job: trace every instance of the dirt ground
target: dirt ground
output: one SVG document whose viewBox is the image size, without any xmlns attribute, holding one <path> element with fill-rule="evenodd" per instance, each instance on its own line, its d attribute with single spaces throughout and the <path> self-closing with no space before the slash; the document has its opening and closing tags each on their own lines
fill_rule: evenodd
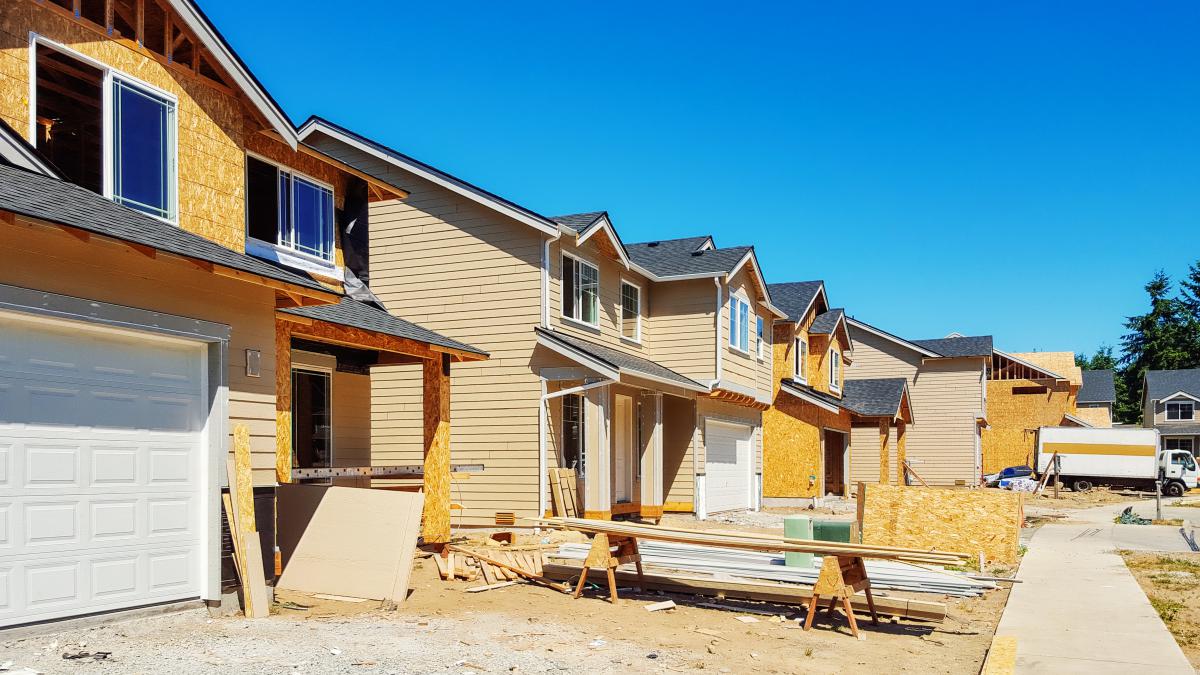
<svg viewBox="0 0 1200 675">
<path fill-rule="evenodd" d="M 28 639 L 0 642 L 0 661 L 49 673 L 171 673 L 175 675 L 224 672 L 277 673 L 486 673 L 555 672 L 622 673 L 630 672 L 807 673 L 881 672 L 962 673 L 979 671 L 1009 591 L 1001 589 L 981 598 L 951 599 L 928 595 L 911 596 L 948 603 L 948 618 L 940 624 L 886 619 L 877 628 L 861 617 L 866 641 L 854 640 L 841 614 L 832 619 L 819 613 L 813 630 L 805 633 L 795 620 L 805 615 L 799 607 L 732 602 L 728 604 L 773 611 L 786 618 L 686 606 L 690 602 L 713 600 L 666 594 L 629 595 L 616 607 L 593 594 L 577 600 L 551 590 L 522 584 L 475 594 L 464 591 L 480 582 L 442 582 L 431 559 L 417 561 L 409 600 L 396 612 L 379 611 L 377 602 L 341 602 L 281 591 L 276 599 L 295 609 L 274 608 L 270 619 L 249 622 L 240 616 L 212 617 L 202 610 L 74 630 Z M 63 653 L 111 651 L 106 659 L 63 660 Z M 643 606 L 672 598 L 678 609 L 649 613 Z M 756 619 L 744 624 L 738 616 Z"/>
<path fill-rule="evenodd" d="M 1168 554 L 1121 551 L 1123 558 L 1150 601 L 1194 667 L 1200 668 L 1200 553 L 1174 553 Z"/>
</svg>

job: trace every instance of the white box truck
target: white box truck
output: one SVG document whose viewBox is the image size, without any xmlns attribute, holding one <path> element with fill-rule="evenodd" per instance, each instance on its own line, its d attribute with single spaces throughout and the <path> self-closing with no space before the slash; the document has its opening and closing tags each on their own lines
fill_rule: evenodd
<svg viewBox="0 0 1200 675">
<path fill-rule="evenodd" d="M 1057 452 L 1056 464 L 1063 484 L 1078 492 L 1086 492 L 1094 486 L 1112 486 L 1154 491 L 1155 480 L 1162 480 L 1163 495 L 1180 496 L 1197 485 L 1197 463 L 1189 451 L 1160 450 L 1159 433 L 1156 429 L 1128 428 L 1041 427 L 1038 432 L 1037 457 L 1035 467 L 1039 476 L 1046 472 L 1055 473 L 1051 461 Z"/>
</svg>

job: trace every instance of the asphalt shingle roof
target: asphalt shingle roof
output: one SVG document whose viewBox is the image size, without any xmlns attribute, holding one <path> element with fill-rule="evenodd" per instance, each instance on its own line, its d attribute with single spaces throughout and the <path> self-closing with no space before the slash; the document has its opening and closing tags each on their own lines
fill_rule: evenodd
<svg viewBox="0 0 1200 675">
<path fill-rule="evenodd" d="M 801 391 L 808 395 L 818 399 L 838 408 L 845 408 L 843 400 L 816 389 L 810 385 L 798 382 L 790 378 L 785 378 L 782 382 L 790 387 Z"/>
<path fill-rule="evenodd" d="M 786 313 L 789 320 L 795 322 L 800 321 L 803 317 L 801 316 L 809 306 L 814 298 L 823 286 L 823 280 L 781 283 L 767 285 L 773 302 L 777 307 Z"/>
<path fill-rule="evenodd" d="M 1200 398 L 1200 369 L 1185 369 L 1181 370 L 1151 370 L 1146 373 L 1146 396 L 1150 399 L 1160 400 L 1177 392 L 1182 391 L 1192 396 Z"/>
<path fill-rule="evenodd" d="M 913 343 L 937 353 L 944 357 L 962 357 L 991 356 L 993 352 L 993 336 L 966 336 L 936 339 L 912 340 Z"/>
<path fill-rule="evenodd" d="M 1114 402 L 1116 397 L 1115 393 L 1114 372 L 1110 369 L 1102 370 L 1082 370 L 1082 385 L 1077 397 L 1077 402 Z"/>
<path fill-rule="evenodd" d="M 457 341 L 405 320 L 372 306 L 344 296 L 338 304 L 281 309 L 281 312 L 407 339 L 411 339 L 451 349 L 459 350 L 487 356 L 486 352 L 465 343 Z"/>
<path fill-rule="evenodd" d="M 809 328 L 809 332 L 817 334 L 831 334 L 835 329 L 838 322 L 844 315 L 844 310 L 840 308 L 836 308 L 828 311 L 817 316 Z"/>
<path fill-rule="evenodd" d="M 1188 423 L 1160 422 L 1154 426 L 1160 431 L 1161 435 L 1167 436 L 1172 435 L 1200 435 L 1200 423 Z"/>
<path fill-rule="evenodd" d="M 843 384 L 843 407 L 861 416 L 890 417 L 897 415 L 906 385 L 906 380 L 902 378 L 882 378 L 878 379 L 846 380 Z"/>
<path fill-rule="evenodd" d="M 689 388 L 708 389 L 704 385 L 648 359 L 636 356 L 596 343 L 578 338 L 561 332 L 540 327 L 534 327 L 536 332 L 582 352 L 606 364 L 616 370 L 628 372 L 636 376 L 639 373 L 674 382 Z"/>
<path fill-rule="evenodd" d="M 660 277 L 681 276 L 681 275 L 731 272 L 753 247 L 746 246 L 698 250 L 710 237 L 689 237 L 691 238 L 627 244 L 626 248 L 631 261 Z"/>
<path fill-rule="evenodd" d="M 554 216 L 549 219 L 557 223 L 573 230 L 578 234 L 583 234 L 603 216 L 607 212 L 603 211 Z"/>
<path fill-rule="evenodd" d="M 331 292 L 312 279 L 227 248 L 178 227 L 116 203 L 77 185 L 30 172 L 0 163 L 0 209 L 40 220 L 68 226 L 175 254 L 216 264 L 305 288 Z"/>
</svg>

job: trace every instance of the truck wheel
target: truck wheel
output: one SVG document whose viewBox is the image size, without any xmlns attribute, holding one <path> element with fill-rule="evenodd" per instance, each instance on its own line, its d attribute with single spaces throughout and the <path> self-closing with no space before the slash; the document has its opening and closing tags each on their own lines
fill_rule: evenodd
<svg viewBox="0 0 1200 675">
<path fill-rule="evenodd" d="M 1083 479 L 1076 479 L 1072 484 L 1072 489 L 1074 492 L 1083 493 L 1088 492 L 1094 487 L 1091 481 Z"/>
<path fill-rule="evenodd" d="M 1182 497 L 1185 493 L 1185 486 L 1181 483 L 1177 481 L 1171 481 L 1163 487 L 1164 496 L 1175 497 Z"/>
</svg>

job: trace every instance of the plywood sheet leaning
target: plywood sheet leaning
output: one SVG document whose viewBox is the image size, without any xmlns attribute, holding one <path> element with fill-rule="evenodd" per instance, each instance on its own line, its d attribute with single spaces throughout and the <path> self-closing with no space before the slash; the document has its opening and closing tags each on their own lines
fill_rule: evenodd
<svg viewBox="0 0 1200 675">
<path fill-rule="evenodd" d="M 872 484 L 860 486 L 863 502 L 862 527 L 863 543 L 881 546 L 948 549 L 973 553 L 982 552 L 988 560 L 1006 563 L 1016 562 L 1018 553 L 1023 495 L 1019 493 L 977 490 L 908 487 Z"/>
<path fill-rule="evenodd" d="M 424 494 L 357 488 L 292 484 L 277 488 L 280 518 L 280 544 L 286 557 L 285 567 L 278 583 L 279 588 L 311 593 L 323 593 L 381 600 L 387 604 L 402 603 L 407 593 L 424 500 Z"/>
<path fill-rule="evenodd" d="M 553 504 L 556 516 L 563 517 L 577 517 L 578 513 L 577 490 L 577 479 L 574 469 L 550 468 L 549 473 Z"/>
<path fill-rule="evenodd" d="M 234 541 L 235 561 L 243 590 L 244 612 L 248 618 L 266 617 L 270 614 L 260 540 L 255 525 L 253 494 L 253 479 L 250 463 L 250 445 L 248 428 L 243 424 L 237 424 L 234 430 L 234 458 L 227 460 L 228 483 L 230 492 L 225 501 L 231 536 Z"/>
</svg>

